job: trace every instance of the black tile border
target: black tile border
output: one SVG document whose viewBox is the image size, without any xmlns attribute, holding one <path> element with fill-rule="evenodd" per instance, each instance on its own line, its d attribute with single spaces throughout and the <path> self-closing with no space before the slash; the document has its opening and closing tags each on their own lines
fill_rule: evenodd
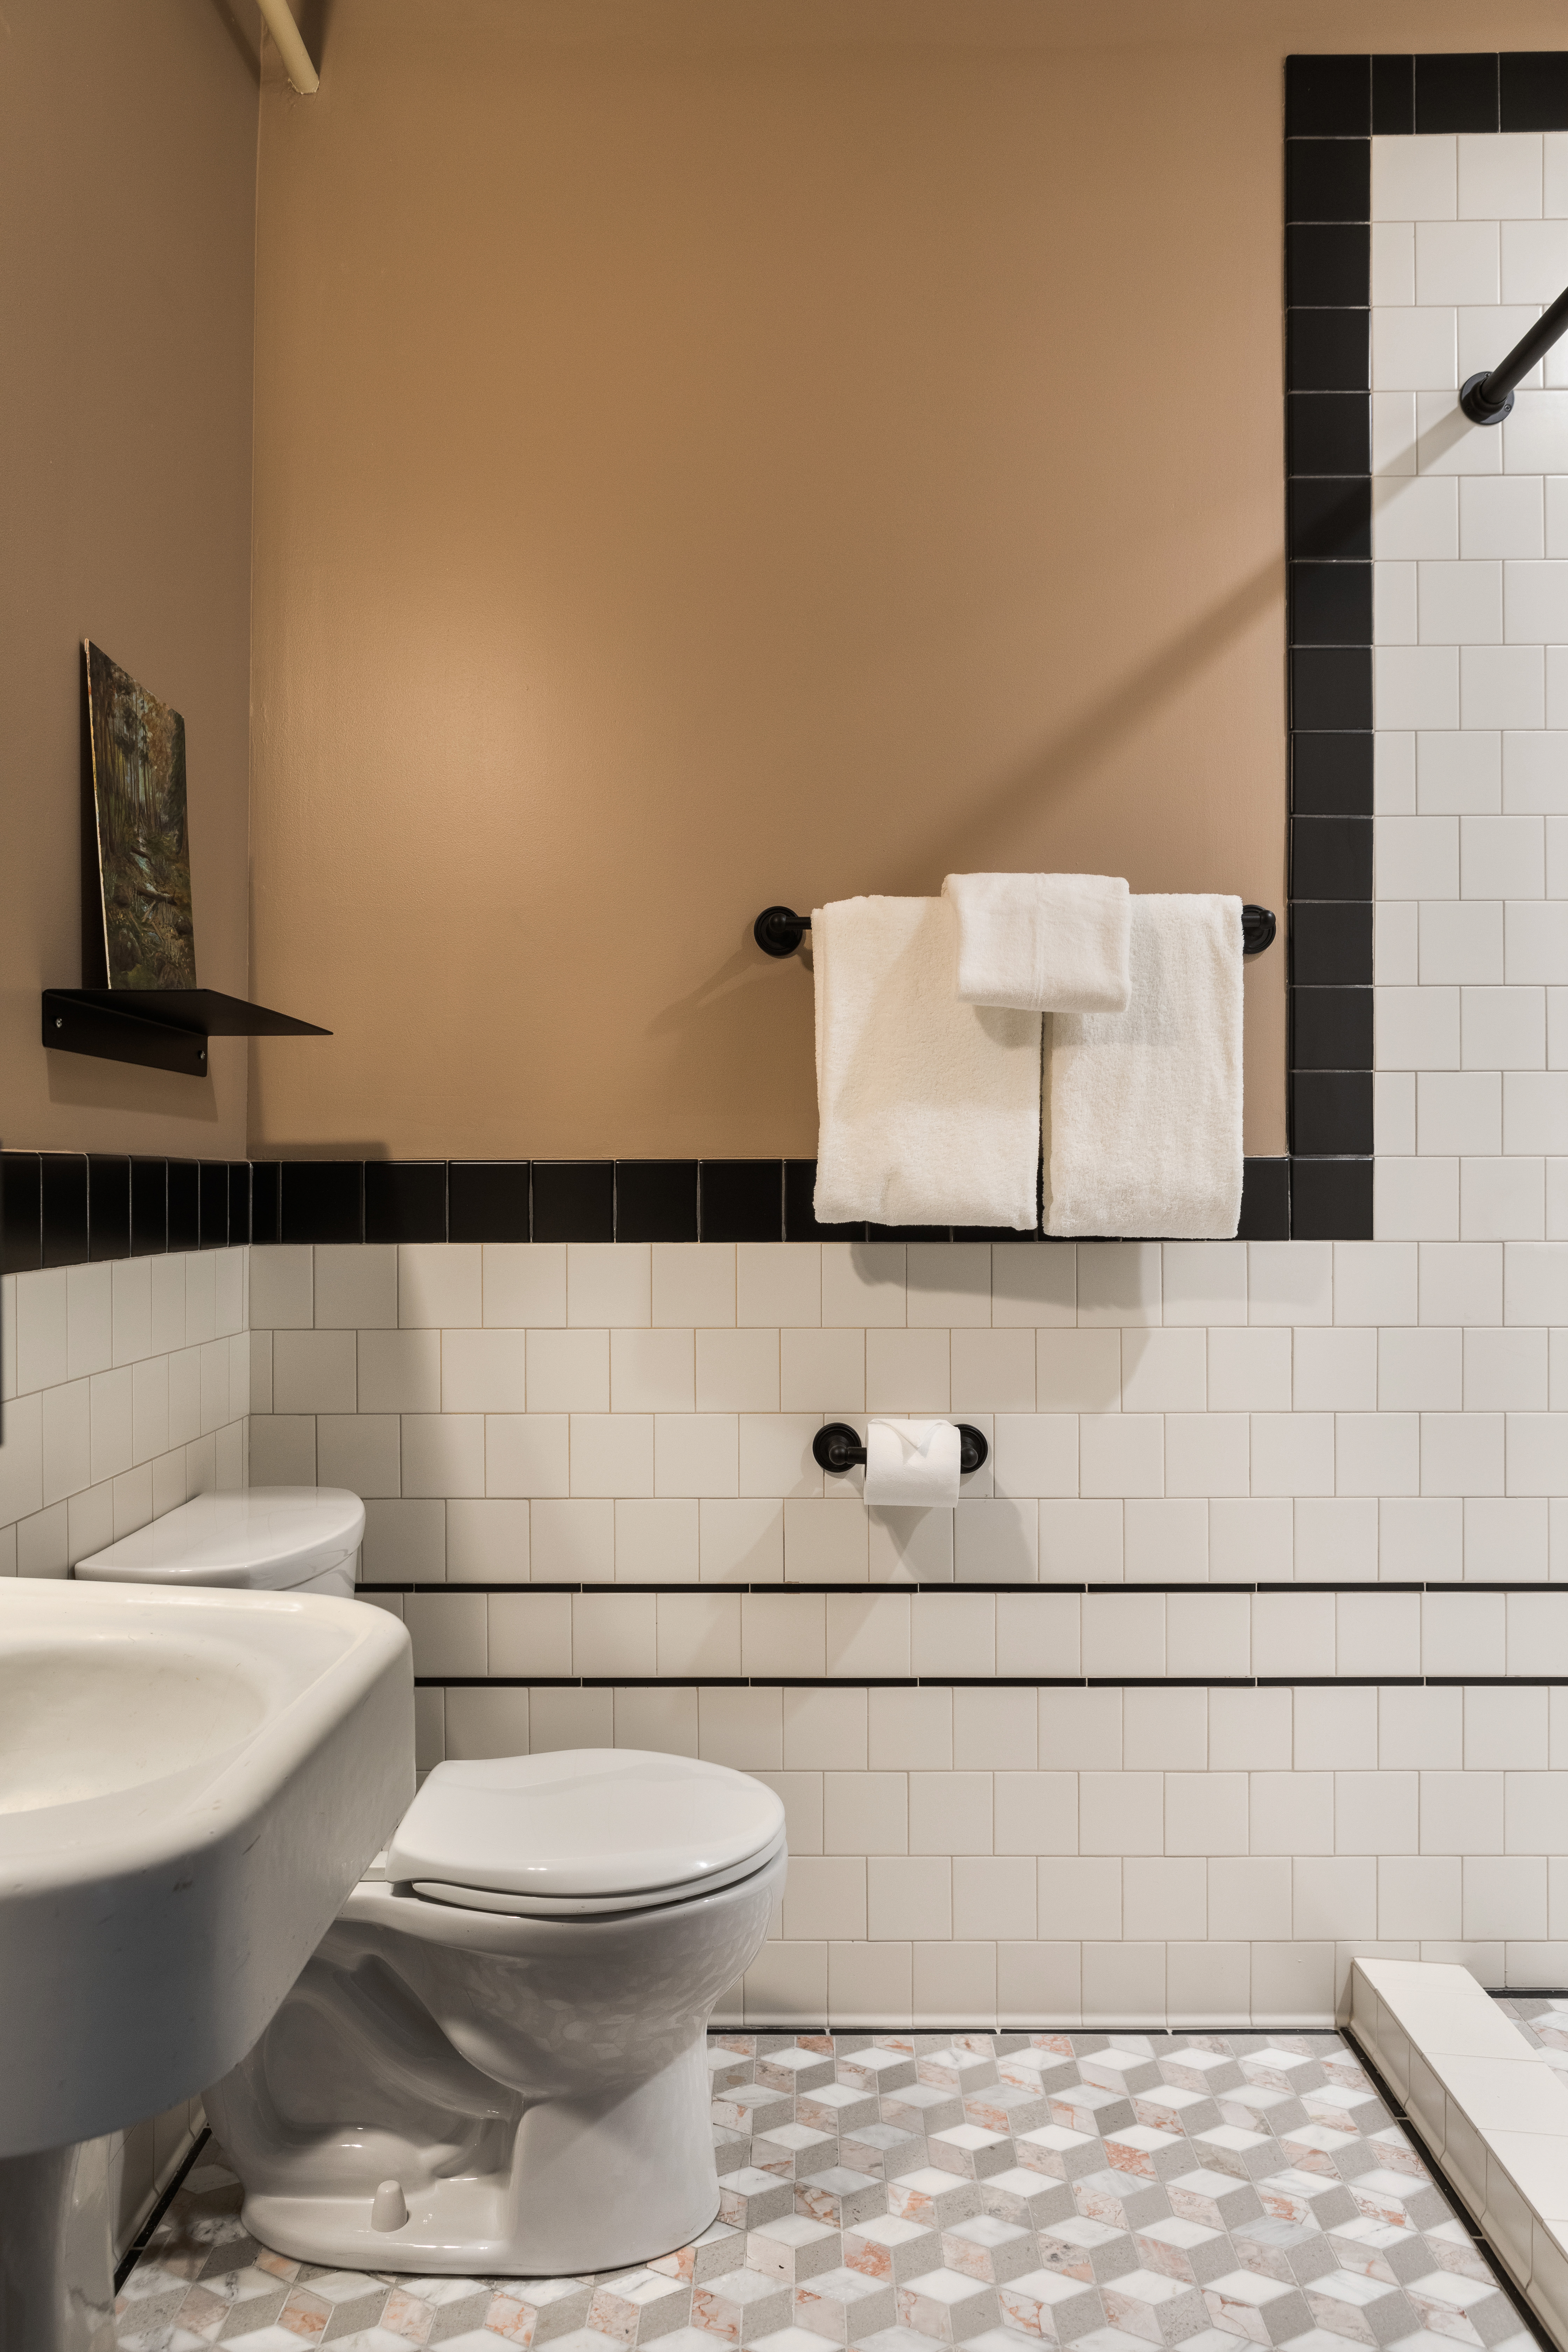
<svg viewBox="0 0 1568 2352">
<path fill-rule="evenodd" d="M 1037 1230 L 819 1224 L 812 1210 L 816 1161 L 774 1160 L 508 1161 L 279 1160 L 224 1161 L 8 1150 L 0 1153 L 0 1273 L 228 1245 L 561 1242 L 669 1244 L 805 1241 L 970 1243 L 1061 1247 Z M 1290 1163 L 1280 1157 L 1246 1160 L 1238 1240 L 1289 1237 Z M 1319 988 L 1318 997 L 1348 992 Z"/>
<path fill-rule="evenodd" d="M 1285 67 L 1286 441 L 1290 788 L 1288 966 L 1289 1230 L 1293 1238 L 1371 1238 L 1370 1115 L 1372 1080 L 1372 591 L 1370 403 L 1370 171 L 1374 96 L 1370 56 L 1290 56 Z"/>
<path fill-rule="evenodd" d="M 1368 1239 L 1373 1236 L 1373 1031 L 1371 982 L 1373 779 L 1370 309 L 1370 141 L 1374 135 L 1568 130 L 1568 52 L 1291 55 L 1285 60 L 1286 452 L 1289 745 L 1288 1230 L 1294 1239 Z"/>
<path fill-rule="evenodd" d="M 1568 49 L 1519 53 L 1296 54 L 1285 59 L 1286 423 L 1290 867 L 1288 889 L 1289 1156 L 1247 1159 L 1237 1239 L 1371 1239 L 1373 1229 L 1371 978 L 1373 749 L 1370 498 L 1370 138 L 1425 132 L 1568 130 Z M 1053 1245 L 1037 1231 L 819 1225 L 813 1211 L 814 1160 L 709 1160 L 218 1162 L 7 1150 L 0 1158 L 0 1272 L 239 1243 L 847 1240 L 954 1240 Z"/>
</svg>

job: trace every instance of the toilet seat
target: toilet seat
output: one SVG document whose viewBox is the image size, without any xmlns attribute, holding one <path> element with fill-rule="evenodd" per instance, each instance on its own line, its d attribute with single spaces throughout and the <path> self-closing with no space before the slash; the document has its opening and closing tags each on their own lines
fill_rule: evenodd
<svg viewBox="0 0 1568 2352">
<path fill-rule="evenodd" d="M 580 1749 L 522 1757 L 446 1762 L 435 1768 L 403 1818 L 386 1854 L 385 1877 L 425 1899 L 454 1906 L 526 1916 L 583 1919 L 674 1905 L 737 1883 L 766 1867 L 784 1847 L 784 1810 L 775 1792 L 744 1774 L 694 1759 L 635 1750 Z"/>
<path fill-rule="evenodd" d="M 578 1919 L 621 1915 L 693 1900 L 752 1876 L 767 1866 L 784 1847 L 785 1833 L 783 1827 L 763 1853 L 696 1881 L 633 1895 L 620 1893 L 595 1896 L 559 1897 L 497 1891 L 427 1880 L 411 1882 L 415 1895 L 455 1906 L 507 1915 L 547 1918 Z"/>
</svg>

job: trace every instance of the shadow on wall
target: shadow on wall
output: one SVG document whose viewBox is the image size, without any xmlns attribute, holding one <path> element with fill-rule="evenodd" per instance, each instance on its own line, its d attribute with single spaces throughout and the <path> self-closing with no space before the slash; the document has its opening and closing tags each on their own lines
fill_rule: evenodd
<svg viewBox="0 0 1568 2352">
<path fill-rule="evenodd" d="M 1283 614 L 1285 591 L 1284 558 L 1271 559 L 1128 677 L 1037 755 L 1024 772 L 1000 786 L 986 804 L 965 811 L 965 856 L 970 867 L 983 871 L 987 849 L 1004 864 L 1025 804 L 1062 786 L 1082 768 L 1101 759 L 1112 747 L 1140 727 L 1198 670 L 1209 666 L 1263 613 L 1274 605 Z M 942 852 L 935 846 L 923 862 L 929 864 Z"/>
<path fill-rule="evenodd" d="M 985 870 L 988 852 L 1001 870 L 1010 870 L 1019 823 L 1027 803 L 1049 795 L 1135 730 L 1201 669 L 1209 666 L 1265 611 L 1284 605 L 1284 560 L 1272 558 L 1112 690 L 1040 752 L 1024 772 L 998 785 L 987 804 L 964 806 L 963 869 Z M 679 1036 L 698 1059 L 719 1050 L 713 1017 L 738 992 L 773 980 L 781 966 L 760 958 L 747 921 L 741 943 L 697 988 L 661 1008 L 644 1024 L 647 1036 Z M 941 887 L 939 874 L 952 870 L 949 835 L 931 832 L 924 847 L 890 859 L 884 887 L 889 895 L 925 895 Z M 808 938 L 793 964 L 809 976 L 812 968 Z"/>
</svg>

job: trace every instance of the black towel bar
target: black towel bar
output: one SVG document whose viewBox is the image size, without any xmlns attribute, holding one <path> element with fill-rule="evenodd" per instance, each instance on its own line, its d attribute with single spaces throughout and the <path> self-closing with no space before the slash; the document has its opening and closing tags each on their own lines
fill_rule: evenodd
<svg viewBox="0 0 1568 2352">
<path fill-rule="evenodd" d="M 800 950 L 805 929 L 811 928 L 811 916 L 798 914 L 787 908 L 775 906 L 763 910 L 753 924 L 753 936 L 759 947 L 771 957 L 782 959 Z M 1277 920 L 1273 910 L 1248 903 L 1242 908 L 1244 956 L 1249 958 L 1264 951 L 1271 945 L 1277 934 Z"/>
<path fill-rule="evenodd" d="M 815 1435 L 812 1447 L 814 1458 L 822 1469 L 837 1475 L 866 1462 L 867 1449 L 858 1432 L 849 1423 L 833 1423 L 825 1425 Z M 957 1423 L 961 1443 L 961 1474 L 968 1475 L 981 1468 L 988 1458 L 989 1444 L 984 1433 L 971 1424 Z"/>
</svg>

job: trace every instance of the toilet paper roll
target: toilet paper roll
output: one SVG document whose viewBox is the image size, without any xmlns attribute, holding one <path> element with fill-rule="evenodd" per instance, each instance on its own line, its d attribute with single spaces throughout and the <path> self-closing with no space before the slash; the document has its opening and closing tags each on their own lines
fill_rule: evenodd
<svg viewBox="0 0 1568 2352">
<path fill-rule="evenodd" d="M 911 1505 L 940 1508 L 953 1508 L 959 1497 L 961 1441 L 956 1424 L 943 1421 L 872 1419 L 868 1425 L 863 1497 L 868 1505 Z"/>
</svg>

